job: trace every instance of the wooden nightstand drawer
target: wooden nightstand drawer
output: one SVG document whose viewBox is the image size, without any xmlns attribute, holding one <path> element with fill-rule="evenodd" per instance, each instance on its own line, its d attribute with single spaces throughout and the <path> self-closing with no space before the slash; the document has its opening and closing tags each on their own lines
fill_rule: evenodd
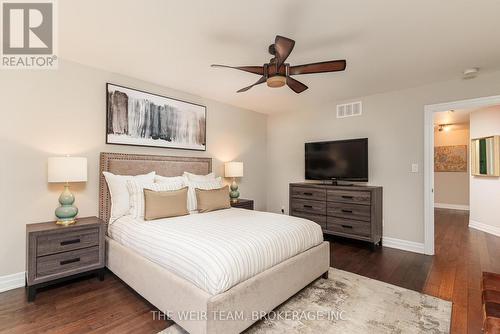
<svg viewBox="0 0 500 334">
<path fill-rule="evenodd" d="M 37 256 L 41 256 L 79 249 L 99 245 L 99 227 L 92 227 L 94 228 L 75 230 L 68 230 L 63 233 L 55 233 L 40 235 L 37 239 Z"/>
<path fill-rule="evenodd" d="M 90 248 L 87 248 L 40 257 L 37 259 L 36 272 L 37 277 L 53 275 L 73 271 L 77 271 L 89 270 L 89 267 L 99 265 L 99 246 L 95 246 Z"/>
<path fill-rule="evenodd" d="M 254 201 L 252 200 L 244 199 L 240 199 L 236 202 L 231 202 L 231 207 L 246 209 L 250 210 L 254 210 Z"/>
</svg>

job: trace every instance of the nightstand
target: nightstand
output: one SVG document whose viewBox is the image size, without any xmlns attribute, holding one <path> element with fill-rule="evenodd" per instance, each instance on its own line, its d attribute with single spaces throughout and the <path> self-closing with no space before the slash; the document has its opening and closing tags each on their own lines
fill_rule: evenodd
<svg viewBox="0 0 500 334">
<path fill-rule="evenodd" d="M 53 222 L 30 224 L 26 225 L 27 250 L 26 269 L 26 283 L 28 290 L 28 301 L 34 301 L 37 289 L 49 285 L 57 283 L 72 278 L 89 274 L 98 274 L 100 280 L 104 280 L 105 256 L 105 223 L 97 217 L 79 218 L 75 224 L 67 226 L 57 225 Z"/>
<path fill-rule="evenodd" d="M 237 203 L 236 201 L 235 203 L 231 202 L 231 206 L 234 207 L 248 209 L 250 210 L 254 210 L 254 202 L 253 200 L 245 199 L 238 199 Z"/>
</svg>

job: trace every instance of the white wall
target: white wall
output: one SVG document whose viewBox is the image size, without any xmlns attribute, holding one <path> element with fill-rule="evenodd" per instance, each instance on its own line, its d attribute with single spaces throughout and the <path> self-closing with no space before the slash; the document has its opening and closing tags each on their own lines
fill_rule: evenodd
<svg viewBox="0 0 500 334">
<path fill-rule="evenodd" d="M 369 170 L 370 184 L 384 186 L 384 236 L 420 243 L 424 242 L 424 182 L 423 173 L 424 145 L 424 105 L 499 94 L 500 90 L 500 72 L 484 74 L 473 80 L 457 80 L 444 82 L 408 89 L 351 99 L 363 101 L 363 116 L 336 120 L 335 107 L 337 103 L 348 102 L 332 100 L 321 108 L 305 110 L 295 113 L 288 112 L 268 116 L 268 210 L 278 213 L 282 205 L 288 210 L 288 183 L 304 180 L 304 141 L 331 140 L 364 137 L 369 137 Z M 419 173 L 411 173 L 411 163 L 419 163 Z M 310 89 L 314 89 L 314 84 L 309 84 Z"/>
<path fill-rule="evenodd" d="M 469 208 L 469 178 L 470 172 L 468 167 L 468 171 L 464 172 L 435 172 L 434 177 L 434 200 L 437 206 L 456 206 L 464 208 Z M 434 134 L 434 147 L 445 146 L 466 145 L 469 153 L 469 124 L 463 124 L 459 128 L 448 131 L 438 131 L 436 127 Z M 468 164 L 466 165 L 470 166 L 470 156 L 467 152 L 468 156 Z M 453 126 L 458 128 L 458 125 Z"/>
<path fill-rule="evenodd" d="M 470 176 L 470 220 L 471 226 L 475 226 L 500 236 L 500 177 Z M 495 135 L 500 135 L 500 106 L 496 106 L 472 112 L 470 118 L 470 133 L 471 139 Z"/>
<path fill-rule="evenodd" d="M 266 209 L 266 115 L 234 107 L 119 75 L 94 69 L 70 62 L 61 62 L 58 71 L 1 71 L 0 82 L 1 102 L 0 143 L 1 153 L 0 168 L 0 276 L 24 271 L 25 258 L 25 224 L 29 223 L 52 220 L 61 187 L 53 184 L 47 185 L 46 166 L 48 157 L 68 154 L 88 157 L 88 183 L 74 187 L 77 205 L 81 216 L 98 215 L 98 158 L 100 151 L 151 154 L 214 157 L 214 172 L 223 175 L 223 162 L 235 159 L 245 163 L 245 177 L 241 180 L 240 189 L 242 198 L 254 198 L 257 209 Z M 106 81 L 206 105 L 207 109 L 207 152 L 109 145 L 105 145 Z"/>
</svg>

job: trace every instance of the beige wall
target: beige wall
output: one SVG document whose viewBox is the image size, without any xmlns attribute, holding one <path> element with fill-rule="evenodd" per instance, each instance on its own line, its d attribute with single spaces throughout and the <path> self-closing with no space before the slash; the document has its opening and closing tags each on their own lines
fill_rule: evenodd
<svg viewBox="0 0 500 334">
<path fill-rule="evenodd" d="M 500 71 L 489 74 L 484 74 L 473 80 L 455 80 L 398 91 L 352 99 L 352 101 L 361 100 L 363 104 L 363 116 L 336 120 L 335 109 L 336 104 L 344 102 L 331 100 L 320 108 L 305 110 L 301 112 L 270 115 L 268 119 L 268 210 L 278 212 L 283 204 L 288 212 L 288 182 L 300 181 L 304 179 L 304 141 L 329 140 L 364 137 L 369 137 L 369 170 L 370 184 L 384 186 L 384 236 L 422 243 L 424 239 L 424 182 L 423 171 L 424 149 L 424 105 L 500 94 Z M 419 173 L 411 173 L 411 163 L 419 163 Z M 311 78 L 310 89 L 314 89 L 314 82 Z"/>
<path fill-rule="evenodd" d="M 469 171 L 465 172 L 435 172 L 434 177 L 434 202 L 437 204 L 442 204 L 455 205 L 467 207 L 469 206 Z M 438 131 L 436 127 L 434 134 L 434 147 L 445 146 L 465 145 L 469 147 L 469 124 L 463 124 L 457 129 L 453 129 L 449 131 Z M 470 152 L 468 148 L 466 152 Z M 470 162 L 466 165 L 470 166 Z M 459 127 L 457 125 L 453 127 Z"/>
<path fill-rule="evenodd" d="M 470 176 L 470 190 L 471 194 L 470 207 L 470 217 L 471 223 L 479 223 L 491 227 L 500 236 L 500 177 Z M 496 135 L 500 135 L 500 106 L 496 106 L 472 112 L 470 119 L 470 135 L 472 139 Z"/>
<path fill-rule="evenodd" d="M 266 209 L 266 115 L 252 112 L 118 75 L 67 62 L 61 62 L 59 70 L 51 71 L 1 71 L 0 82 L 1 102 L 0 145 L 2 154 L 0 180 L 0 276 L 24 271 L 25 257 L 25 223 L 53 220 L 53 214 L 61 187 L 47 184 L 46 167 L 48 157 L 68 154 L 87 157 L 89 170 L 88 183 L 74 187 L 78 207 L 82 216 L 97 214 L 98 184 L 98 157 L 100 151 L 189 156 L 205 156 L 214 158 L 214 171 L 222 176 L 224 161 L 239 160 L 245 162 L 245 176 L 240 183 L 241 197 L 255 199 L 257 209 Z M 110 82 L 202 104 L 207 105 L 207 152 L 109 145 L 105 144 L 105 82 Z"/>
</svg>

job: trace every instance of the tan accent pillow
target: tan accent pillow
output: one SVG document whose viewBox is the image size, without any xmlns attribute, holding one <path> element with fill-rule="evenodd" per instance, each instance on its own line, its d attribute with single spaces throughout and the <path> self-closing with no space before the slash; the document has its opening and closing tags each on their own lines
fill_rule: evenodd
<svg viewBox="0 0 500 334">
<path fill-rule="evenodd" d="M 226 186 L 218 189 L 205 190 L 196 188 L 197 208 L 199 212 L 207 212 L 222 209 L 230 208 L 229 188 L 226 184 Z"/>
<path fill-rule="evenodd" d="M 144 220 L 150 220 L 187 215 L 189 213 L 187 209 L 187 199 L 188 187 L 185 187 L 178 190 L 168 191 L 155 191 L 147 189 L 144 189 L 144 199 L 145 205 L 144 216 Z"/>
</svg>

